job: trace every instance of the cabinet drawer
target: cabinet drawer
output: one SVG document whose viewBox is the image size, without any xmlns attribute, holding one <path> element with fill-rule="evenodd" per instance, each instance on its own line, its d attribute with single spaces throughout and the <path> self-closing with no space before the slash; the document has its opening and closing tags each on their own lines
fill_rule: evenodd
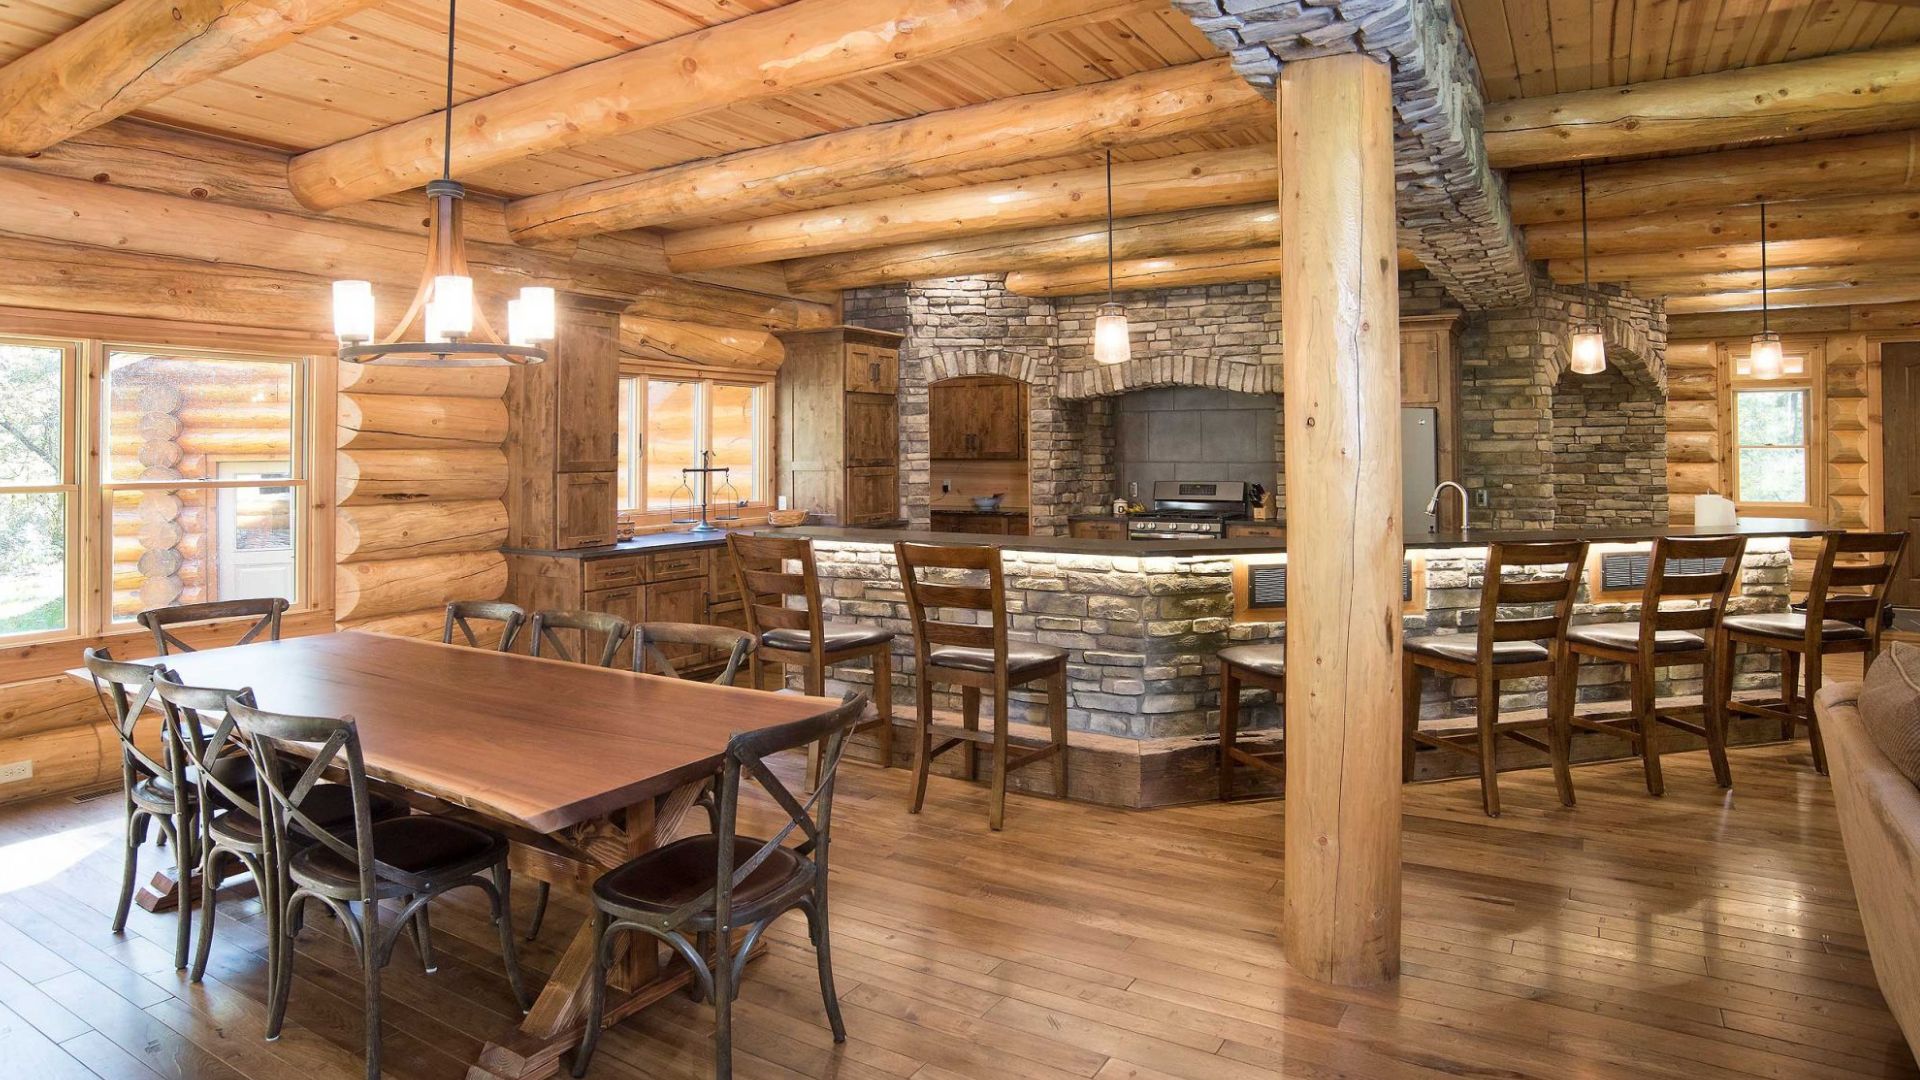
<svg viewBox="0 0 1920 1080">
<path fill-rule="evenodd" d="M 648 581 L 661 581 L 706 576 L 708 572 L 708 553 L 705 549 L 681 552 L 656 553 L 650 556 L 648 571 Z"/>
<path fill-rule="evenodd" d="M 1089 538 L 1115 540 L 1125 540 L 1128 534 L 1125 521 L 1099 521 L 1083 520 L 1070 523 L 1070 536 L 1077 538 Z"/>
<path fill-rule="evenodd" d="M 586 561 L 583 578 L 583 588 L 589 590 L 612 588 L 641 584 L 643 580 L 643 559 L 636 557 L 626 558 L 598 559 Z"/>
</svg>

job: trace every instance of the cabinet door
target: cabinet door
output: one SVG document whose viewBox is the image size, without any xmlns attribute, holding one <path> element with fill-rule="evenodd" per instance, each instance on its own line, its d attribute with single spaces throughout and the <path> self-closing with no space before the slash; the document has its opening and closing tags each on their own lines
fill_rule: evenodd
<svg viewBox="0 0 1920 1080">
<path fill-rule="evenodd" d="M 1441 403 L 1440 374 L 1441 351 L 1438 332 L 1429 330 L 1403 331 L 1400 342 L 1401 384 L 1401 400 L 1403 405 L 1437 406 Z"/>
<path fill-rule="evenodd" d="M 639 623 L 646 618 L 646 606 L 643 588 L 635 587 L 590 591 L 583 594 L 583 606 L 586 610 L 613 614 L 631 623 Z M 604 636 L 576 631 L 565 632 L 570 639 L 567 643 L 570 648 L 577 645 L 584 651 L 576 652 L 576 658 L 586 662 L 596 662 L 604 645 Z M 618 666 L 630 668 L 632 656 L 630 641 L 623 645 L 615 661 Z"/>
<path fill-rule="evenodd" d="M 975 437 L 972 456 L 980 459 L 1003 460 L 1025 457 L 1026 391 L 1024 384 L 1008 382 L 994 382 L 981 385 L 976 392 L 977 403 L 974 410 Z"/>
<path fill-rule="evenodd" d="M 929 389 L 930 457 L 937 459 L 965 459 L 970 453 L 971 433 L 968 425 L 972 409 L 972 389 L 968 384 L 954 383 L 933 384 Z"/>
<path fill-rule="evenodd" d="M 560 549 L 605 546 L 615 542 L 615 476 L 613 472 L 557 473 L 554 494 L 555 546 Z"/>
<path fill-rule="evenodd" d="M 560 472 L 593 472 L 614 470 L 617 464 L 619 359 L 617 317 L 598 314 L 572 313 L 562 323 L 561 337 L 552 360 L 557 381 L 556 415 L 553 419 L 556 450 L 555 469 Z"/>
<path fill-rule="evenodd" d="M 898 515 L 897 469 L 868 467 L 847 469 L 845 508 L 842 524 L 849 526 L 875 525 L 896 519 Z"/>
<path fill-rule="evenodd" d="M 707 614 L 707 580 L 703 576 L 655 583 L 646 586 L 646 621 L 705 624 Z M 705 651 L 701 646 L 662 645 L 661 651 L 676 668 L 704 661 Z"/>
<path fill-rule="evenodd" d="M 1127 534 L 1125 522 L 1115 520 L 1111 521 L 1105 520 L 1081 520 L 1070 523 L 1070 536 L 1077 538 L 1114 539 L 1126 539 Z"/>
<path fill-rule="evenodd" d="M 845 346 L 846 366 L 845 388 L 848 392 L 893 394 L 897 391 L 898 375 L 898 351 L 875 346 L 851 343 Z"/>
<path fill-rule="evenodd" d="M 746 623 L 743 604 L 736 599 L 730 602 L 718 602 L 710 597 L 705 621 L 710 625 L 745 631 Z M 707 662 L 723 665 L 730 654 L 730 649 L 717 648 L 708 650 Z M 746 686 L 750 680 L 750 671 L 745 661 L 736 675 L 736 685 Z"/>
<path fill-rule="evenodd" d="M 930 518 L 930 524 L 935 531 L 963 533 L 1004 534 L 1008 531 L 1006 515 L 969 513 L 964 511 L 933 511 Z"/>
<path fill-rule="evenodd" d="M 894 397 L 875 394 L 848 394 L 846 401 L 846 460 L 849 467 L 888 466 L 898 463 L 897 401 Z"/>
</svg>

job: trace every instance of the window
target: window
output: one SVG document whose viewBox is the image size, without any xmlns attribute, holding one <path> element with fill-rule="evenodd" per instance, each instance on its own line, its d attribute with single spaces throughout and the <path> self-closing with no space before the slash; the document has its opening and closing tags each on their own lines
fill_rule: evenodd
<svg viewBox="0 0 1920 1080">
<path fill-rule="evenodd" d="M 124 628 L 144 609 L 172 604 L 269 596 L 304 605 L 307 537 L 304 405 L 309 371 L 304 359 L 243 356 L 82 340 L 52 342 L 0 338 L 0 643 L 62 635 L 92 635 Z"/>
<path fill-rule="evenodd" d="M 1805 505 L 1811 502 L 1809 423 L 1810 391 L 1806 388 L 1735 389 L 1734 393 L 1735 464 L 1736 502 Z"/>
<path fill-rule="evenodd" d="M 620 382 L 618 485 L 621 512 L 657 515 L 688 501 L 683 485 L 689 483 L 696 501 L 700 492 L 699 478 L 682 472 L 701 465 L 702 452 L 712 452 L 711 465 L 729 470 L 724 478 L 748 504 L 765 504 L 769 498 L 767 475 L 768 448 L 767 383 L 710 379 L 685 374 L 625 374 Z M 712 482 L 717 494 L 723 481 L 717 473 Z"/>
</svg>

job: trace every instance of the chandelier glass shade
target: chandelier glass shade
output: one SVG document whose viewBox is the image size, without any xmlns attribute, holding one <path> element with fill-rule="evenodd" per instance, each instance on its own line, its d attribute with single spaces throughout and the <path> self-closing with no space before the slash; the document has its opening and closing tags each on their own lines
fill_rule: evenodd
<svg viewBox="0 0 1920 1080">
<path fill-rule="evenodd" d="M 1780 335 L 1769 329 L 1768 270 L 1768 247 L 1766 221 L 1766 204 L 1763 200 L 1759 205 L 1760 231 L 1762 329 L 1750 339 L 1749 354 L 1746 363 L 1747 370 L 1739 373 L 1763 380 L 1779 379 L 1786 372 L 1787 364 Z M 1798 362 L 1800 367 L 1804 367 L 1803 362 Z"/>
<path fill-rule="evenodd" d="M 1106 302 L 1099 307 L 1094 326 L 1094 358 L 1099 364 L 1112 365 L 1126 363 L 1131 358 L 1130 329 L 1125 307 L 1114 300 L 1114 253 L 1112 179 L 1112 152 L 1110 148 L 1106 151 L 1107 221 L 1108 270 L 1109 282 Z"/>
<path fill-rule="evenodd" d="M 544 346 L 556 337 L 555 292 L 550 287 L 525 287 L 507 305 L 507 337 L 503 342 L 478 304 L 465 248 L 463 217 L 464 187 L 450 177 L 456 0 L 449 0 L 443 166 L 443 176 L 426 184 L 429 212 L 425 268 L 411 303 L 387 336 L 378 334 L 374 289 L 368 280 L 345 280 L 333 282 L 333 320 L 341 361 L 395 366 L 456 367 L 535 364 L 549 358 Z"/>
<path fill-rule="evenodd" d="M 1576 325 L 1569 339 L 1570 370 L 1575 374 L 1592 375 L 1604 372 L 1607 366 L 1604 327 L 1597 322 L 1589 320 Z M 1583 289 L 1591 293 L 1587 200 L 1586 171 L 1583 164 L 1579 175 L 1580 191 L 1582 255 L 1583 261 Z"/>
</svg>

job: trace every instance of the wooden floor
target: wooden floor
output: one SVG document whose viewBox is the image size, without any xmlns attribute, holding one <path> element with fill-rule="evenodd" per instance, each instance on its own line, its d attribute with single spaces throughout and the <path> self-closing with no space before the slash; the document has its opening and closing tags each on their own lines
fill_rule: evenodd
<svg viewBox="0 0 1920 1080">
<path fill-rule="evenodd" d="M 1290 974 L 1275 938 L 1281 883 L 1282 803 L 1211 805 L 1141 813 L 1015 797 L 1004 834 L 987 833 L 983 791 L 936 778 L 924 816 L 904 813 L 905 772 L 848 767 L 835 844 L 834 941 L 849 1042 L 830 1043 L 798 915 L 772 934 L 769 955 L 751 968 L 735 1023 L 740 1077 L 1226 1080 L 1261 1077 L 1842 1078 L 1920 1075 L 1876 989 L 1846 874 L 1827 783 L 1812 772 L 1804 743 L 1735 751 L 1736 793 L 1717 791 L 1702 753 L 1669 756 L 1665 799 L 1646 797 L 1636 768 L 1623 762 L 1580 769 L 1578 810 L 1559 809 L 1545 771 L 1504 776 L 1505 817 L 1483 818 L 1474 782 L 1451 781 L 1407 790 L 1404 977 L 1390 989 L 1351 991 L 1320 987 Z M 262 1042 L 263 942 L 254 901 L 227 901 L 209 980 L 191 987 L 170 966 L 171 918 L 138 911 L 125 939 L 108 932 L 118 858 L 116 802 L 62 800 L 0 809 L 0 1077 L 322 1078 L 359 1076 L 360 983 L 330 920 L 309 919 L 286 1036 Z M 481 908 L 452 899 L 435 909 L 440 971 L 425 976 L 403 944 L 386 979 L 388 1076 L 454 1079 L 485 1037 L 512 1021 Z M 608 1034 L 593 1077 L 710 1077 L 708 1010 L 678 997 Z M 570 932 L 571 913 L 557 908 L 527 962 L 543 971 Z"/>
</svg>

